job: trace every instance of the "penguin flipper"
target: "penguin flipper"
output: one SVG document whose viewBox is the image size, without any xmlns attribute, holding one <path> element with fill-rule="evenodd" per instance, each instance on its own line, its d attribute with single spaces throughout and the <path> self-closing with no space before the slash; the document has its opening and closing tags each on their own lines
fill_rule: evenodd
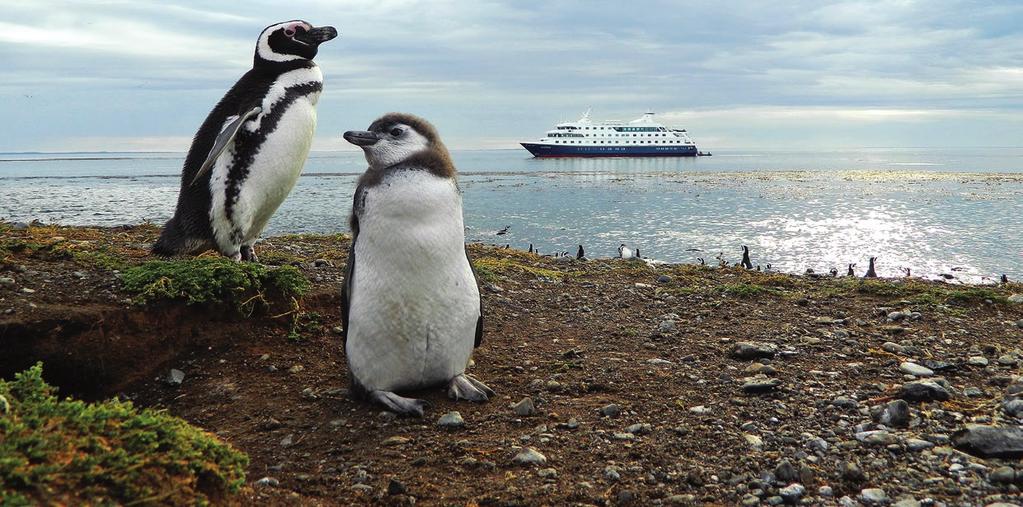
<svg viewBox="0 0 1023 507">
<path fill-rule="evenodd" d="M 468 251 L 467 244 L 465 247 L 465 252 L 466 258 L 469 263 L 479 294 L 480 314 L 477 321 L 474 342 L 474 348 L 481 346 L 483 335 L 483 310 L 482 291 L 480 288 L 479 277 Z"/>
<path fill-rule="evenodd" d="M 351 240 L 346 261 L 344 282 L 342 286 L 341 297 L 342 335 L 343 344 L 347 344 L 347 335 L 349 324 L 350 305 L 354 280 L 354 272 L 356 260 L 355 251 L 355 247 L 359 232 L 359 226 L 358 217 L 365 199 L 363 193 L 364 187 L 360 183 L 354 192 L 352 213 L 350 217 L 349 223 L 352 234 Z"/>
<path fill-rule="evenodd" d="M 193 178 L 191 185 L 195 185 L 204 174 L 211 169 L 217 158 L 225 151 L 227 147 L 233 140 L 244 123 L 248 119 L 262 111 L 261 106 L 256 106 L 246 112 L 238 116 L 225 127 L 216 138 L 214 145 L 204 162 Z"/>
</svg>

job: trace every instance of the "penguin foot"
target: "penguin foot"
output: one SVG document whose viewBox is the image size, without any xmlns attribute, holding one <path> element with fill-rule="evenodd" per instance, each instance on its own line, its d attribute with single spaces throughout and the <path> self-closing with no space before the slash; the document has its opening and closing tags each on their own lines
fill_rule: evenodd
<svg viewBox="0 0 1023 507">
<path fill-rule="evenodd" d="M 488 401 L 490 396 L 494 396 L 496 393 L 482 382 L 468 374 L 460 374 L 451 379 L 448 389 L 448 393 L 449 397 L 455 400 L 462 399 L 475 402 L 483 402 Z"/>
<path fill-rule="evenodd" d="M 254 262 L 258 262 L 258 258 L 255 253 L 253 246 L 249 245 L 242 245 L 240 249 L 241 260 L 246 261 Z"/>
<path fill-rule="evenodd" d="M 376 390 L 369 393 L 369 400 L 384 406 L 391 411 L 401 415 L 415 416 L 421 418 L 424 414 L 424 409 L 428 406 L 428 402 L 420 399 L 406 398 L 400 396 L 392 392 Z"/>
</svg>

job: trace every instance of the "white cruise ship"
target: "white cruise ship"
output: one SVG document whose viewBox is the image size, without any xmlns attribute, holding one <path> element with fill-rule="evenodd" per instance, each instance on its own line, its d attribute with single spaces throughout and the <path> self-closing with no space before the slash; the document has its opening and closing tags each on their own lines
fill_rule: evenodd
<svg viewBox="0 0 1023 507">
<path fill-rule="evenodd" d="M 629 122 L 611 121 L 593 122 L 588 111 L 578 121 L 559 123 L 542 138 L 537 141 L 519 143 L 536 157 L 602 157 L 625 156 L 647 157 L 654 156 L 696 156 L 700 154 L 695 143 L 684 129 L 666 127 L 654 119 L 655 114 L 649 111 L 637 119 Z"/>
</svg>

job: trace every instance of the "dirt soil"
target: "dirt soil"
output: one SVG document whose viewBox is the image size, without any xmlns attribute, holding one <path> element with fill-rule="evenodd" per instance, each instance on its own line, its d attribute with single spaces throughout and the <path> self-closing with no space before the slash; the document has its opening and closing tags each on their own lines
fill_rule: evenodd
<svg viewBox="0 0 1023 507">
<path fill-rule="evenodd" d="M 0 373 L 5 377 L 41 359 L 48 379 L 68 394 L 90 398 L 120 395 L 144 406 L 160 407 L 225 439 L 251 456 L 249 483 L 238 499 L 241 504 L 334 505 L 366 504 L 425 505 L 755 505 L 781 502 L 824 505 L 873 501 L 869 488 L 883 488 L 886 504 L 913 499 L 923 505 L 984 505 L 998 501 L 1019 503 L 1023 472 L 1019 459 L 983 459 L 955 450 L 949 438 L 968 423 L 1020 426 L 1003 408 L 1007 387 L 1019 381 L 1023 339 L 1023 305 L 1009 300 L 1022 286 L 974 287 L 905 280 L 866 282 L 858 279 L 796 276 L 700 266 L 650 266 L 640 261 L 555 259 L 484 245 L 470 246 L 482 276 L 486 336 L 470 370 L 499 394 L 488 403 L 453 402 L 441 387 L 414 394 L 432 403 L 423 419 L 402 418 L 349 398 L 340 327 L 339 293 L 347 241 L 343 236 L 286 236 L 267 239 L 256 247 L 264 264 L 296 264 L 314 285 L 298 306 L 305 321 L 298 340 L 288 338 L 296 312 L 288 301 L 247 317 L 228 309 L 172 302 L 140 307 L 119 287 L 118 268 L 150 260 L 145 248 L 158 234 L 152 225 L 117 229 L 0 226 L 0 239 L 22 247 L 0 252 Z M 950 395 L 947 401 L 909 402 L 908 427 L 879 427 L 871 412 L 895 399 L 904 383 L 915 379 L 899 369 L 905 361 L 929 367 Z M 768 345 L 757 359 L 738 359 L 732 351 L 741 341 Z M 545 456 L 545 464 L 518 464 L 514 457 L 529 448 Z M 455 410 L 465 419 L 463 428 L 439 427 L 436 420 Z M 519 415 L 511 407 L 527 396 L 535 404 L 535 415 Z M 165 381 L 171 367 L 186 373 L 179 387 Z"/>
</svg>

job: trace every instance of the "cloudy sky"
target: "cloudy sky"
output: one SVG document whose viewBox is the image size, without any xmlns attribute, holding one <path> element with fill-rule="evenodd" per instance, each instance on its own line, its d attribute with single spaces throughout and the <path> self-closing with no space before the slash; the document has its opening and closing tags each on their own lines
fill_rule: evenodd
<svg viewBox="0 0 1023 507">
<path fill-rule="evenodd" d="M 702 147 L 808 149 L 877 146 L 1018 146 L 1023 144 L 1023 5 L 1020 1 L 818 1 L 765 2 L 757 0 L 670 1 L 310 0 L 225 2 L 175 1 L 16 1 L 3 1 L 0 31 L 0 110 L 4 125 L 0 151 L 183 150 L 210 108 L 250 65 L 255 38 L 267 24 L 296 18 L 337 27 L 342 37 L 321 47 L 318 59 L 326 77 L 315 150 L 348 149 L 338 136 L 344 130 L 366 127 L 374 117 L 391 110 L 414 112 L 433 121 L 453 148 L 513 148 L 515 141 L 536 137 L 558 120 L 574 119 L 589 107 L 597 118 L 630 119 L 651 108 L 667 123 L 687 127 Z"/>
</svg>

